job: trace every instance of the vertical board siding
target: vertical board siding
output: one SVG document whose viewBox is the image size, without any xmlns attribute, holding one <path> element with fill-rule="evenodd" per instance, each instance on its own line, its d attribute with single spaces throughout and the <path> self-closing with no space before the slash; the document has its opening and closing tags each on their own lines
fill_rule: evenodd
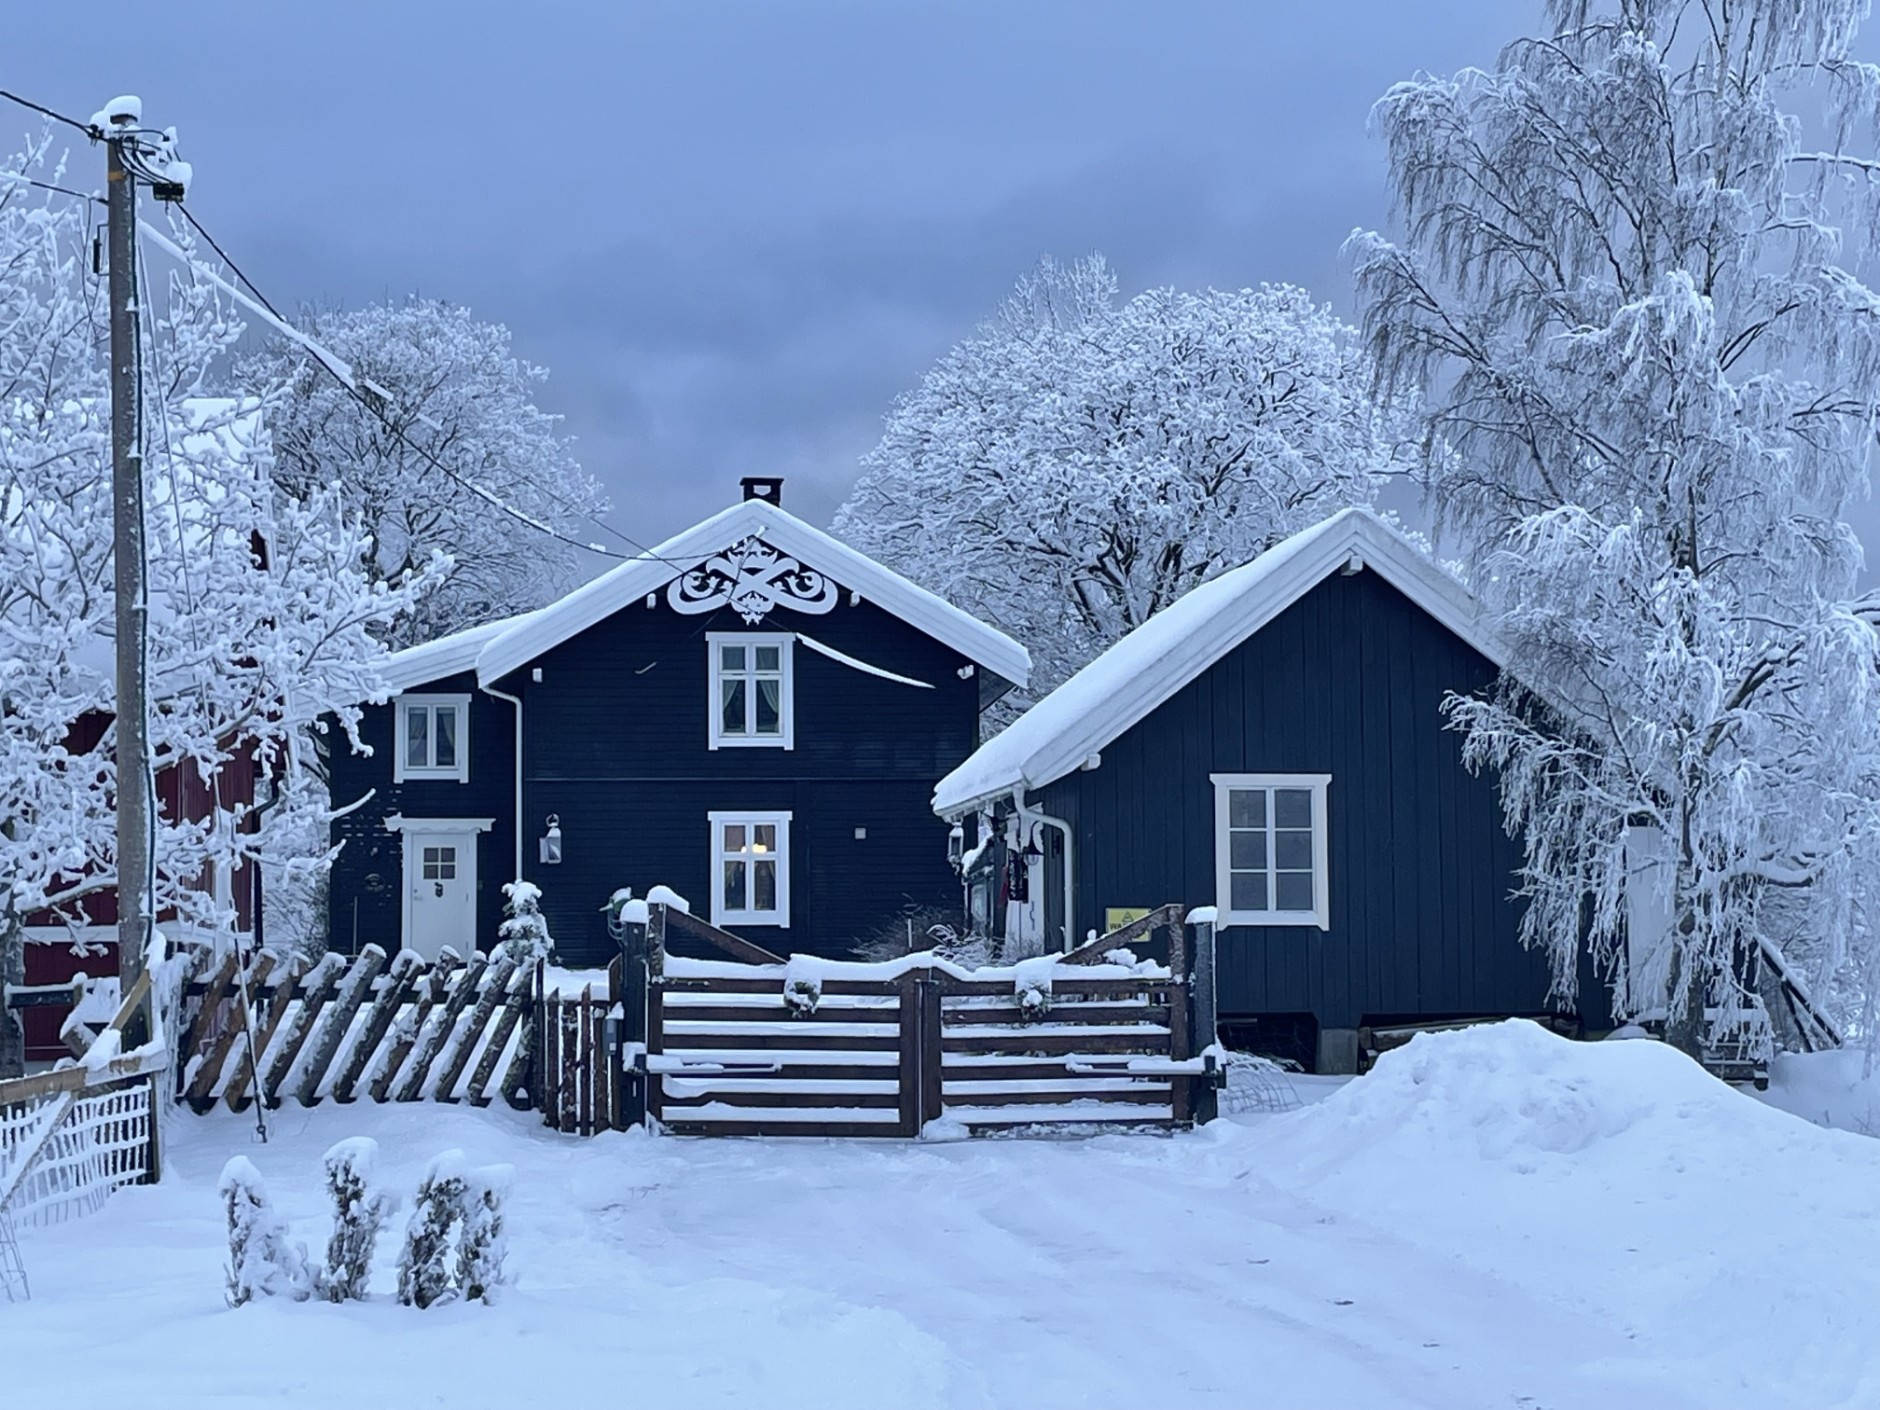
<svg viewBox="0 0 1880 1410">
<path fill-rule="evenodd" d="M 514 719 L 511 705 L 478 692 L 474 674 L 466 671 L 412 688 L 410 694 L 469 694 L 468 780 L 419 779 L 393 782 L 395 704 L 363 707 L 358 733 L 371 754 L 354 754 L 338 725 L 329 723 L 327 742 L 331 797 L 335 807 L 345 807 L 371 794 L 370 799 L 331 824 L 331 841 L 342 846 L 330 876 L 327 937 L 331 949 L 349 954 L 370 943 L 394 954 L 402 945 L 403 838 L 384 825 L 389 816 L 493 818 L 493 827 L 477 837 L 476 935 L 457 948 L 491 947 L 502 912 L 502 889 L 514 868 Z"/>
<path fill-rule="evenodd" d="M 1494 680 L 1494 666 L 1371 571 L 1328 578 L 1104 749 L 1097 769 L 1072 773 L 1039 791 L 1043 810 L 1074 820 L 1078 931 L 1100 924 L 1108 906 L 1215 903 L 1213 772 L 1328 773 L 1330 927 L 1232 927 L 1221 931 L 1218 955 L 1219 1008 L 1223 1016 L 1311 1012 L 1324 1028 L 1353 1028 L 1367 1017 L 1539 1013 L 1549 1008 L 1546 966 L 1518 942 L 1517 843 L 1506 836 L 1493 778 L 1471 775 L 1461 763 L 1461 736 L 1447 728 L 1441 705 L 1447 693 L 1477 691 Z"/>
<path fill-rule="evenodd" d="M 911 907 L 960 910 L 960 890 L 947 859 L 947 826 L 931 812 L 931 788 L 977 746 L 980 682 L 966 658 L 870 602 L 852 603 L 845 591 L 833 611 L 814 617 L 780 607 L 754 628 L 728 610 L 688 617 L 670 610 L 662 591 L 651 608 L 635 601 L 495 684 L 524 699 L 523 874 L 543 889 L 543 909 L 562 960 L 578 966 L 603 964 L 617 952 L 601 909 L 615 889 L 671 885 L 704 917 L 710 910 L 710 811 L 791 811 L 790 928 L 738 926 L 766 948 L 841 955 Z M 332 876 L 330 944 L 350 953 L 356 940 L 397 949 L 401 919 L 402 840 L 383 825 L 387 815 L 495 817 L 495 827 L 479 839 L 478 944 L 492 945 L 514 853 L 514 718 L 509 704 L 484 694 L 469 672 L 412 691 L 471 693 L 470 781 L 391 784 L 394 706 L 366 707 L 361 732 L 373 755 L 353 756 L 335 736 L 332 796 L 340 805 L 377 790 L 371 802 L 333 824 L 334 840 L 346 844 Z M 709 633 L 805 633 L 852 658 L 932 686 L 924 690 L 858 670 L 796 643 L 793 652 L 794 748 L 708 748 Z M 560 819 L 563 861 L 554 867 L 539 863 L 537 842 L 551 813 Z"/>
</svg>

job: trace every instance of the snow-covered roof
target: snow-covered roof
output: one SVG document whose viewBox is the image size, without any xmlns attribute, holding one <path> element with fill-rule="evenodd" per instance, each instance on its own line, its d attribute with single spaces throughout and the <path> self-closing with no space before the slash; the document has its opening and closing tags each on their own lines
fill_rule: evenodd
<svg viewBox="0 0 1880 1410">
<path fill-rule="evenodd" d="M 1149 714 L 1324 579 L 1358 560 L 1499 666 L 1505 661 L 1470 591 L 1418 547 L 1368 509 L 1348 509 L 1277 544 L 1257 558 L 1194 589 L 1112 646 L 939 782 L 933 795 L 935 811 L 953 817 L 1022 788 L 1038 788 L 1068 774 Z"/>
<path fill-rule="evenodd" d="M 450 675 L 475 670 L 482 648 L 509 629 L 530 621 L 536 614 L 531 612 L 473 627 L 389 654 L 382 663 L 379 671 L 392 692 L 400 692 Z"/>
<path fill-rule="evenodd" d="M 481 645 L 475 661 L 480 684 L 487 685 L 666 584 L 695 565 L 753 535 L 957 651 L 981 667 L 1021 687 L 1028 682 L 1031 662 L 1025 649 L 1009 637 L 838 540 L 763 500 L 744 500 L 623 563 L 539 611 L 512 619 Z M 445 646 L 453 637 L 413 651 Z M 439 659 L 456 659 L 441 651 Z"/>
</svg>

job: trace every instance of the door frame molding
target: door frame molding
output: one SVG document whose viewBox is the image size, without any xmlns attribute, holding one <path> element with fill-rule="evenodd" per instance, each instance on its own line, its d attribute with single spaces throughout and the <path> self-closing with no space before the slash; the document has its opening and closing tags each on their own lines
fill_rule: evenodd
<svg viewBox="0 0 1880 1410">
<path fill-rule="evenodd" d="M 479 848 L 474 845 L 476 835 L 489 832 L 493 828 L 494 818 L 442 817 L 410 817 L 395 813 L 385 819 L 386 829 L 402 834 L 400 887 L 401 891 L 401 950 L 411 948 L 413 851 L 418 839 L 441 834 L 470 835 L 473 844 L 468 853 L 468 882 L 474 918 L 477 900 Z"/>
</svg>

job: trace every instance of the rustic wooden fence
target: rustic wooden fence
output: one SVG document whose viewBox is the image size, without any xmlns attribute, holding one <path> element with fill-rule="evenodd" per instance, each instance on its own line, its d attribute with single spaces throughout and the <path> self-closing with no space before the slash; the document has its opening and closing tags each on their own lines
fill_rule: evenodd
<svg viewBox="0 0 1880 1410">
<path fill-rule="evenodd" d="M 1007 968 L 969 971 L 925 955 L 886 965 L 784 959 L 673 908 L 655 905 L 643 929 L 630 924 L 613 990 L 618 1006 L 618 1125 L 650 1117 L 677 1134 L 913 1136 L 942 1119 L 977 1134 L 1024 1127 L 1175 1126 L 1210 1117 L 1220 1073 L 1213 1043 L 1211 982 L 1199 1013 L 1181 908 L 1169 906 L 1066 955 Z M 1161 936 L 1166 963 L 1113 962 L 1114 951 Z M 673 942 L 700 942 L 719 959 L 673 954 Z M 1212 957 L 1212 930 L 1202 926 L 1199 945 Z"/>
<path fill-rule="evenodd" d="M 72 1035 L 77 1062 L 41 1073 L 0 1082 L 0 1225 L 52 1223 L 94 1211 L 120 1186 L 151 1177 L 155 1170 L 153 1089 L 169 1058 L 160 1039 L 126 1052 L 122 1045 L 127 1022 L 151 992 L 151 978 L 146 971 L 124 996 L 115 1016 L 96 1037 Z"/>
<path fill-rule="evenodd" d="M 579 1136 L 656 1121 L 675 1134 L 914 1136 L 943 1119 L 978 1134 L 1023 1127 L 1178 1126 L 1210 1117 L 1220 1070 L 1212 1044 L 1211 929 L 1192 947 L 1179 907 L 1168 906 L 1068 954 L 1006 968 L 968 970 L 924 954 L 884 965 L 783 958 L 669 905 L 650 905 L 645 923 L 630 924 L 606 980 L 569 993 L 546 983 L 542 965 L 448 953 L 433 963 L 367 945 L 357 957 L 328 956 L 315 963 L 268 953 L 198 960 L 184 988 L 175 1095 L 197 1112 L 252 1104 L 440 1101 L 537 1109 L 554 1129 Z M 1125 945 L 1161 949 L 1146 962 L 1114 957 Z"/>
<path fill-rule="evenodd" d="M 407 951 L 389 958 L 381 948 L 367 944 L 355 958 L 329 954 L 316 962 L 269 952 L 198 959 L 200 970 L 185 985 L 176 1097 L 199 1113 L 221 1104 L 240 1112 L 258 1099 L 271 1108 L 285 1103 L 431 1100 L 486 1105 L 499 1096 L 519 1108 L 532 1105 L 533 1038 L 541 1003 L 541 967 L 473 953 L 467 961 L 449 951 L 430 963 Z"/>
</svg>

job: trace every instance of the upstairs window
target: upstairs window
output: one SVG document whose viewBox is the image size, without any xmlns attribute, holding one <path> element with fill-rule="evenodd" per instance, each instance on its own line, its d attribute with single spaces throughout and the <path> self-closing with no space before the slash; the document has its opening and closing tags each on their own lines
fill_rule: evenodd
<svg viewBox="0 0 1880 1410">
<path fill-rule="evenodd" d="M 405 695 L 397 698 L 394 782 L 418 779 L 468 781 L 468 717 L 469 697 L 465 695 Z"/>
<path fill-rule="evenodd" d="M 755 813 L 714 812 L 709 814 L 713 849 L 712 892 L 712 924 L 730 928 L 742 924 L 789 926 L 789 840 L 791 816 L 789 812 Z"/>
<path fill-rule="evenodd" d="M 1217 903 L 1223 925 L 1308 926 L 1329 929 L 1329 889 L 1327 871 L 1326 793 L 1330 775 L 1215 774 Z"/>
<path fill-rule="evenodd" d="M 780 634 L 714 633 L 707 636 L 711 663 L 709 702 L 709 744 L 712 749 L 724 747 L 793 747 L 792 636 Z"/>
</svg>

